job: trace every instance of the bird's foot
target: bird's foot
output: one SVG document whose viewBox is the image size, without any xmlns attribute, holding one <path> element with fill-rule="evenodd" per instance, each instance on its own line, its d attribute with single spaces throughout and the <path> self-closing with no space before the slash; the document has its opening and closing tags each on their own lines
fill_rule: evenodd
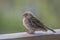
<svg viewBox="0 0 60 40">
<path fill-rule="evenodd" d="M 33 32 L 26 32 L 29 34 L 36 34 Z"/>
</svg>

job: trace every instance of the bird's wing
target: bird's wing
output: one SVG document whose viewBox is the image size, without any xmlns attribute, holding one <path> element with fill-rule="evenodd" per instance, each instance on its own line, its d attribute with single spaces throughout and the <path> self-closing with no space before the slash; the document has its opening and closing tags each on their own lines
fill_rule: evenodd
<svg viewBox="0 0 60 40">
<path fill-rule="evenodd" d="M 34 27 L 44 29 L 46 30 L 45 25 L 37 19 L 36 18 L 32 18 L 31 21 L 32 25 L 34 25 Z"/>
<path fill-rule="evenodd" d="M 32 27 L 43 29 L 45 31 L 47 31 L 47 29 L 51 30 L 52 32 L 57 33 L 55 31 L 50 28 L 49 28 L 40 21 L 34 17 L 35 18 L 30 19 L 30 22 L 33 24 L 30 24 L 34 26 Z"/>
</svg>

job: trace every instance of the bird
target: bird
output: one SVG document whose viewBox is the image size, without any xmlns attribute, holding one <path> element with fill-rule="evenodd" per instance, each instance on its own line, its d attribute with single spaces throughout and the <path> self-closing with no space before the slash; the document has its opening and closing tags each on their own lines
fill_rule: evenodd
<svg viewBox="0 0 60 40">
<path fill-rule="evenodd" d="M 52 29 L 43 24 L 40 20 L 35 17 L 31 11 L 25 11 L 23 15 L 23 24 L 28 31 L 27 33 L 32 34 L 34 34 L 36 30 L 47 31 L 49 30 L 53 32 L 53 33 L 57 33 Z"/>
</svg>

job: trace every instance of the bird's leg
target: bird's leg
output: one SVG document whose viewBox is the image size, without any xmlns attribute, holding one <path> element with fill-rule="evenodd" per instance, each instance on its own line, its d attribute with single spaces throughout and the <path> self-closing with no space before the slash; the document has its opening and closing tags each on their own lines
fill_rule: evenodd
<svg viewBox="0 0 60 40">
<path fill-rule="evenodd" d="M 34 32 L 36 31 L 34 30 L 30 30 L 26 33 L 32 34 L 35 34 Z"/>
</svg>

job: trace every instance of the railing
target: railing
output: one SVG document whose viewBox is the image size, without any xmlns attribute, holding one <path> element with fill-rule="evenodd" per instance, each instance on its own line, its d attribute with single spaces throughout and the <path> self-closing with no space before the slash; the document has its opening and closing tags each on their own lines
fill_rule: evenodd
<svg viewBox="0 0 60 40">
<path fill-rule="evenodd" d="M 56 33 L 54 33 L 48 30 L 47 32 L 37 31 L 36 30 L 35 34 L 29 34 L 25 32 L 20 33 L 16 33 L 6 34 L 0 34 L 0 40 L 60 40 L 60 29 L 56 29 L 56 31 L 55 29 Z"/>
</svg>

